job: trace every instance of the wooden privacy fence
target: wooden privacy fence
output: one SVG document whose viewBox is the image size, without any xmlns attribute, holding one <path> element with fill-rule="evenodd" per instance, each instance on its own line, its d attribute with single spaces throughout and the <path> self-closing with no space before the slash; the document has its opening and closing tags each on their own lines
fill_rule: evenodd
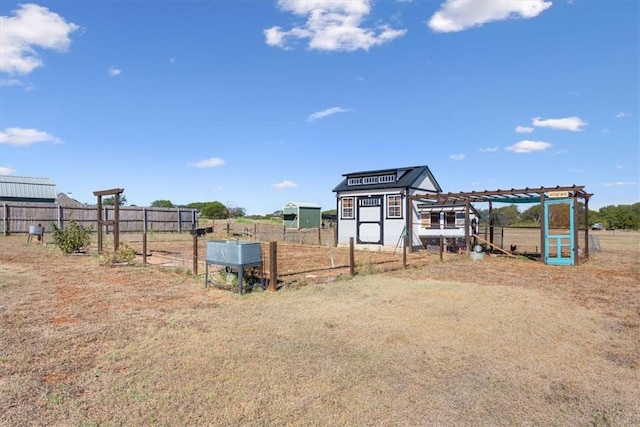
<svg viewBox="0 0 640 427">
<path fill-rule="evenodd" d="M 0 222 L 4 236 L 11 233 L 28 233 L 29 226 L 40 225 L 45 228 L 45 232 L 52 232 L 52 223 L 63 229 L 66 222 L 72 219 L 81 226 L 92 227 L 96 231 L 98 218 L 96 206 L 64 206 L 52 203 L 33 204 L 3 202 Z M 120 223 L 120 232 L 143 232 L 147 231 L 168 232 L 181 232 L 197 228 L 198 216 L 197 210 L 191 209 L 168 208 L 126 207 L 119 207 Z M 103 206 L 103 219 L 113 218 L 114 206 Z"/>
</svg>

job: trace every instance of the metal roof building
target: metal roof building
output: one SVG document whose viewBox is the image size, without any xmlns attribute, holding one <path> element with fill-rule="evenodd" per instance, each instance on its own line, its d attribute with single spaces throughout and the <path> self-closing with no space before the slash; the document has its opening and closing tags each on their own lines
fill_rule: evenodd
<svg viewBox="0 0 640 427">
<path fill-rule="evenodd" d="M 54 182 L 47 178 L 27 177 L 0 175 L 0 201 L 24 202 L 41 203 L 55 203 L 57 199 L 57 195 Z"/>
<path fill-rule="evenodd" d="M 319 228 L 322 222 L 321 215 L 321 206 L 315 203 L 307 202 L 289 202 L 283 207 L 284 226 L 288 228 L 302 229 L 305 228 Z"/>
</svg>

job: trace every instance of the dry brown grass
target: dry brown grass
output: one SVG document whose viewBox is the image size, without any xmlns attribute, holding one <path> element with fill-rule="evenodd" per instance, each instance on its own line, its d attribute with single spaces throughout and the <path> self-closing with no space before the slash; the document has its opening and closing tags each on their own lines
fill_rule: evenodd
<svg viewBox="0 0 640 427">
<path fill-rule="evenodd" d="M 257 292 L 244 296 L 202 286 L 202 281 L 180 270 L 138 266 L 114 268 L 101 266 L 96 256 L 63 256 L 52 246 L 25 245 L 23 236 L 0 237 L 0 425 L 575 425 L 640 425 L 640 234 L 632 233 L 601 234 L 602 250 L 587 263 L 576 267 L 551 267 L 527 260 L 490 257 L 480 262 L 451 254 L 442 264 L 434 254 L 416 254 L 408 269 L 376 274 L 372 254 L 359 254 L 360 276 L 301 287 L 286 287 L 277 293 Z"/>
</svg>

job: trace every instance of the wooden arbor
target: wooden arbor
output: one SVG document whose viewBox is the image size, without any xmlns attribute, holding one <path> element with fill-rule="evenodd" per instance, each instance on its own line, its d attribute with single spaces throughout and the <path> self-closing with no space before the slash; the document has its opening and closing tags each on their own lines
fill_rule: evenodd
<svg viewBox="0 0 640 427">
<path fill-rule="evenodd" d="M 114 242 L 114 252 L 117 252 L 119 245 L 119 217 L 120 195 L 125 190 L 121 188 L 116 188 L 113 189 L 92 192 L 97 198 L 98 246 L 98 252 L 103 253 L 103 226 L 113 226 Z M 114 196 L 114 218 L 110 220 L 104 218 L 103 214 L 102 197 L 105 196 Z"/>
<path fill-rule="evenodd" d="M 576 246 L 581 247 L 583 251 L 580 256 L 585 260 L 589 258 L 589 243 L 588 206 L 589 198 L 593 195 L 584 191 L 584 186 L 564 186 L 516 189 L 488 191 L 477 191 L 454 193 L 443 193 L 408 196 L 407 200 L 408 206 L 413 201 L 421 201 L 433 204 L 434 208 L 440 205 L 465 205 L 465 246 L 470 252 L 472 243 L 470 228 L 470 212 L 472 203 L 489 203 L 489 217 L 492 218 L 493 203 L 540 203 L 540 235 L 541 247 L 544 253 L 543 260 L 546 264 L 571 265 L 577 264 L 577 259 L 574 255 Z M 550 204 L 565 204 L 569 206 L 570 233 L 567 237 L 554 235 L 550 230 L 548 215 Z M 580 240 L 578 222 L 579 210 L 574 208 L 575 202 L 584 202 L 584 240 L 582 245 L 577 244 Z M 566 249 L 572 253 L 568 261 L 562 259 L 561 252 Z M 490 230 L 489 243 L 493 246 L 493 224 L 490 223 Z M 409 220 L 407 226 L 408 234 L 413 235 L 413 225 Z M 547 250 L 553 244 L 557 245 L 555 252 L 551 253 Z"/>
</svg>

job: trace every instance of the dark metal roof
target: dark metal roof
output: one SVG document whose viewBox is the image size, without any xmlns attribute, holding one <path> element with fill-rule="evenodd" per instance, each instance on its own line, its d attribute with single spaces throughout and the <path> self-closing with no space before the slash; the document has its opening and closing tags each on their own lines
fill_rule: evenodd
<svg viewBox="0 0 640 427">
<path fill-rule="evenodd" d="M 372 190 L 394 188 L 409 188 L 418 189 L 415 185 L 420 177 L 426 172 L 427 177 L 431 180 L 438 192 L 442 191 L 438 183 L 428 167 L 425 165 L 421 166 L 406 167 L 356 172 L 342 174 L 346 178 L 332 190 L 333 192 L 348 191 Z M 387 174 L 396 174 L 398 178 L 396 182 L 356 185 L 348 185 L 348 178 L 383 175 Z"/>
<path fill-rule="evenodd" d="M 490 202 L 507 203 L 535 203 L 540 202 L 541 197 L 549 198 L 551 194 L 566 193 L 568 198 L 579 198 L 587 200 L 593 195 L 584 191 L 584 186 L 572 185 L 574 186 L 566 186 L 546 187 L 517 189 L 486 191 L 488 190 L 454 193 L 443 193 L 435 194 L 410 196 L 411 199 L 418 200 L 428 200 L 436 204 L 449 205 L 462 203 L 466 203 L 467 199 L 470 203 Z"/>
<path fill-rule="evenodd" d="M 56 202 L 57 196 L 54 182 L 47 178 L 27 177 L 0 175 L 0 201 L 31 202 L 44 202 L 51 203 Z"/>
</svg>

